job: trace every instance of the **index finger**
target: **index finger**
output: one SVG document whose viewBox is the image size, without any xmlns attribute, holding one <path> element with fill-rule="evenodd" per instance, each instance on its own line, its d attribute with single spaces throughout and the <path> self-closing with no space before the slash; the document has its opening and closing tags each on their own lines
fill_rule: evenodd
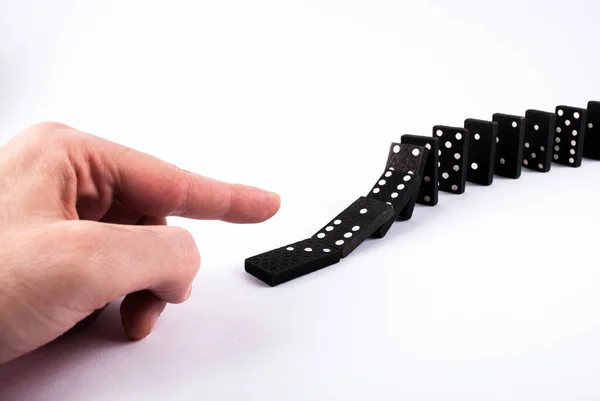
<svg viewBox="0 0 600 401">
<path fill-rule="evenodd" d="M 152 156 L 105 140 L 107 170 L 111 172 L 114 194 L 126 207 L 148 216 L 177 216 L 189 218 L 219 220 L 235 223 L 257 223 L 269 219 L 278 211 L 280 204 L 280 197 L 276 194 L 256 187 L 238 184 L 231 184 L 186 171 Z"/>
</svg>

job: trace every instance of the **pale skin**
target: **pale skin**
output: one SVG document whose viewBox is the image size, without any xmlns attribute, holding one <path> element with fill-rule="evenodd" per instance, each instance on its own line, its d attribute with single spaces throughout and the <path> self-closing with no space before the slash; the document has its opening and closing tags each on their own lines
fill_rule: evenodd
<svg viewBox="0 0 600 401">
<path fill-rule="evenodd" d="M 192 235 L 184 229 L 166 226 L 166 216 L 219 220 L 231 223 L 260 223 L 270 218 L 280 209 L 279 195 L 255 187 L 226 183 L 188 172 L 148 155 L 79 131 L 60 123 L 43 123 L 31 127 L 0 148 L 0 364 L 16 358 L 56 339 L 95 311 L 124 296 L 120 311 L 124 330 L 132 340 L 140 340 L 148 335 L 167 304 L 181 304 L 190 297 L 193 282 L 200 265 L 200 256 Z"/>
</svg>

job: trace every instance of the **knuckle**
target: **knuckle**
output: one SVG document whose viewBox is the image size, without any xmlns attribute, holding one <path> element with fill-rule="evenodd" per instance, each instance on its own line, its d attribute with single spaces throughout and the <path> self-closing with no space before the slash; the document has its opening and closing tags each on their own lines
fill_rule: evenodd
<svg viewBox="0 0 600 401">
<path fill-rule="evenodd" d="M 42 131 L 51 131 L 56 130 L 71 129 L 73 128 L 63 123 L 55 121 L 43 121 L 32 126 Z"/>
<path fill-rule="evenodd" d="M 58 122 L 42 122 L 33 125 L 24 131 L 25 135 L 35 140 L 41 141 L 47 141 L 58 135 L 62 135 L 64 131 L 70 130 L 70 127 Z"/>
<path fill-rule="evenodd" d="M 200 254 L 195 241 L 191 233 L 183 228 L 175 227 L 169 227 L 170 235 L 172 236 L 173 250 L 183 265 L 185 271 L 190 273 L 192 277 L 196 274 L 201 262 Z"/>
<path fill-rule="evenodd" d="M 170 179 L 164 183 L 163 188 L 164 188 L 163 197 L 165 206 L 164 214 L 182 213 L 186 211 L 181 210 L 182 206 L 186 204 L 185 199 L 187 197 L 188 181 L 184 179 Z"/>
<path fill-rule="evenodd" d="M 161 286 L 163 291 L 167 296 L 168 301 L 172 303 L 181 303 L 186 301 L 189 294 L 188 289 L 196 276 L 200 266 L 200 255 L 193 237 L 187 230 L 177 227 L 164 227 L 163 234 L 163 239 L 168 245 L 169 251 L 172 255 L 164 260 L 170 260 L 169 265 L 164 267 L 172 269 L 170 274 L 165 279 Z"/>
<path fill-rule="evenodd" d="M 23 132 L 24 134 L 31 143 L 35 144 L 38 148 L 42 148 L 46 149 L 54 147 L 59 147 L 63 148 L 83 137 L 84 135 L 80 132 L 67 125 L 57 122 L 42 122 L 32 126 Z"/>
</svg>

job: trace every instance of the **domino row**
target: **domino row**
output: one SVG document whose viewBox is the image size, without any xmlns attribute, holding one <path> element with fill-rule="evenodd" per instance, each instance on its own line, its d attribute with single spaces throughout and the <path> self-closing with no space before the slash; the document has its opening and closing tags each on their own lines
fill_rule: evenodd
<svg viewBox="0 0 600 401">
<path fill-rule="evenodd" d="M 541 172 L 550 172 L 552 162 L 574 167 L 580 167 L 583 157 L 600 160 L 600 102 L 591 101 L 586 109 L 559 105 L 553 113 L 537 110 L 527 110 L 524 117 L 495 113 L 490 121 L 467 119 L 462 127 L 434 126 L 432 136 L 402 135 L 400 143 L 391 143 L 385 170 L 367 195 L 360 197 L 328 223 L 307 239 L 245 259 L 245 271 L 272 287 L 337 263 L 346 257 L 368 238 L 383 238 L 396 220 L 410 220 L 416 203 L 431 206 L 438 204 L 438 191 L 460 194 L 465 192 L 467 182 L 488 186 L 492 184 L 494 175 L 517 179 L 521 176 L 522 167 Z"/>
</svg>

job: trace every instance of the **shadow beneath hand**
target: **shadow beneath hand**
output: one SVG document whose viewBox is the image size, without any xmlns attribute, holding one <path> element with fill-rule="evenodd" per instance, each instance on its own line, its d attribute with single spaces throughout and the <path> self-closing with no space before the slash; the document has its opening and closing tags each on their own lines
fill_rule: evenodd
<svg viewBox="0 0 600 401">
<path fill-rule="evenodd" d="M 162 314 L 152 335 L 142 341 L 129 341 L 120 322 L 119 301 L 108 306 L 89 329 L 81 331 L 74 330 L 49 344 L 0 367 L 0 400 L 5 401 L 39 400 L 56 401 L 76 399 L 133 399 L 140 396 L 140 385 L 145 395 L 164 391 L 165 381 L 173 390 L 185 386 L 210 386 L 218 369 L 235 369 L 241 361 L 252 360 L 283 340 L 287 332 L 266 316 L 256 314 L 257 302 L 249 302 L 241 281 L 232 283 L 229 276 L 225 275 L 221 278 L 198 283 L 194 294 L 183 308 L 172 308 L 168 314 Z"/>
<path fill-rule="evenodd" d="M 47 345 L 8 363 L 0 367 L 0 396 L 7 389 L 10 395 L 11 389 L 28 388 L 27 383 L 32 380 L 40 380 L 57 370 L 57 366 L 65 363 L 65 359 L 79 360 L 94 358 L 96 354 L 101 353 L 108 348 L 118 347 L 130 342 L 121 325 L 118 303 L 114 302 L 99 313 L 94 322 L 84 322 Z"/>
</svg>

